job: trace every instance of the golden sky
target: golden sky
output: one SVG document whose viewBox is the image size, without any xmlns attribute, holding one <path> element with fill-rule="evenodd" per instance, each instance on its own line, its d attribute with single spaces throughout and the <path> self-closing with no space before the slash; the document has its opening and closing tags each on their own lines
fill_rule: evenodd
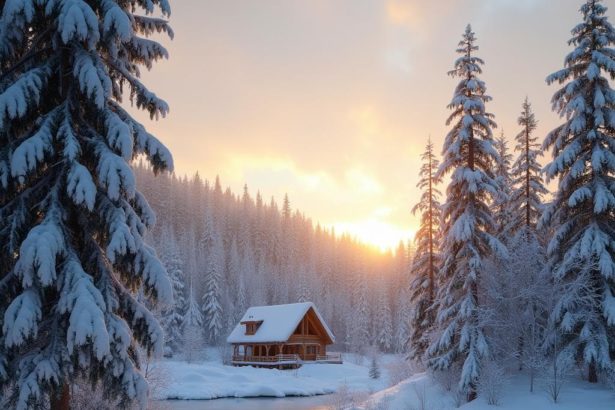
<svg viewBox="0 0 615 410">
<path fill-rule="evenodd" d="M 479 54 L 486 62 L 483 78 L 494 101 L 488 107 L 511 142 L 518 129 L 516 122 L 525 95 L 530 97 L 540 122 L 538 133 L 542 136 L 557 124 L 558 117 L 551 112 L 550 99 L 555 89 L 544 84 L 545 76 L 562 67 L 571 28 L 580 20 L 578 9 L 583 0 L 258 0 L 175 0 L 171 20 L 176 39 L 164 42 L 171 58 L 156 65 L 152 71 L 144 74 L 146 84 L 171 105 L 170 116 L 148 126 L 173 152 L 178 175 L 197 171 L 210 181 L 217 175 L 238 194 L 246 182 L 252 195 L 259 189 L 265 198 L 289 195 L 292 205 L 322 224 L 357 235 L 361 239 L 386 249 L 412 234 L 419 220 L 409 212 L 419 195 L 416 187 L 420 156 L 429 134 L 440 152 L 446 128 L 447 108 L 457 81 L 446 75 L 456 57 L 454 50 L 467 22 L 472 24 L 479 40 Z M 614 22 L 615 0 L 604 1 Z"/>
</svg>

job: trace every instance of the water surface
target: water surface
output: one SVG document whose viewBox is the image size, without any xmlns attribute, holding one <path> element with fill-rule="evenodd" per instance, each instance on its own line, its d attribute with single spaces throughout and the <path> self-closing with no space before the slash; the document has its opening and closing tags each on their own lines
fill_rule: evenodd
<svg viewBox="0 0 615 410">
<path fill-rule="evenodd" d="M 209 400 L 169 400 L 165 402 L 169 409 L 176 410 L 292 410 L 325 410 L 329 409 L 328 405 L 331 401 L 331 395 L 290 398 L 232 398 Z"/>
</svg>

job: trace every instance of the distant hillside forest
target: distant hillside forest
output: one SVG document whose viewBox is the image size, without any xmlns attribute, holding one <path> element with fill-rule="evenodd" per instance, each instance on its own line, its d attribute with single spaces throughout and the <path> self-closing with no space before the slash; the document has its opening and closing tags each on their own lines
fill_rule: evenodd
<svg viewBox="0 0 615 410">
<path fill-rule="evenodd" d="M 382 253 L 345 234 L 338 235 L 331 229 L 324 228 L 291 206 L 287 195 L 280 207 L 274 198 L 264 200 L 259 192 L 251 193 L 246 185 L 241 195 L 224 188 L 218 177 L 212 182 L 202 179 L 197 173 L 190 178 L 164 174 L 155 176 L 140 162 L 135 168 L 139 188 L 156 212 L 157 222 L 148 238 L 169 271 L 175 290 L 175 306 L 159 312 L 166 333 L 167 353 L 178 352 L 197 346 L 221 344 L 249 306 L 311 301 L 316 304 L 337 337 L 334 349 L 361 353 L 372 346 L 386 352 L 403 352 L 409 336 L 410 245 L 401 243 L 395 252 Z"/>
</svg>

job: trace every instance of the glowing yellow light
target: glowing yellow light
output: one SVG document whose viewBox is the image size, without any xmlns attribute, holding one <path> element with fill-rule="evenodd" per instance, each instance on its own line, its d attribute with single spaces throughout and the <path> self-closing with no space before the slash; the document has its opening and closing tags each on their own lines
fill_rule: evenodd
<svg viewBox="0 0 615 410">
<path fill-rule="evenodd" d="M 374 246 L 382 251 L 395 250 L 401 241 L 405 241 L 413 238 L 414 231 L 400 228 L 386 222 L 373 219 L 361 221 L 336 223 L 333 225 L 337 234 L 346 233 L 356 238 L 362 242 Z"/>
</svg>

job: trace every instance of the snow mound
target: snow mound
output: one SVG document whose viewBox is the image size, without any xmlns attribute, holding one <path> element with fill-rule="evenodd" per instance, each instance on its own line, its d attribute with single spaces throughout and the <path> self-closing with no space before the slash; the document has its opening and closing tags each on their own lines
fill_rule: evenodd
<svg viewBox="0 0 615 410">
<path fill-rule="evenodd" d="M 233 367 L 211 362 L 189 364 L 184 362 L 172 361 L 165 361 L 156 365 L 165 376 L 168 383 L 157 392 L 158 399 L 203 400 L 230 397 L 240 398 L 251 397 L 273 397 L 306 396 L 329 394 L 335 392 L 338 383 L 331 383 L 330 379 L 319 379 L 309 376 L 299 376 L 297 372 L 247 367 Z M 325 367 L 328 365 L 314 365 L 313 366 Z"/>
</svg>

